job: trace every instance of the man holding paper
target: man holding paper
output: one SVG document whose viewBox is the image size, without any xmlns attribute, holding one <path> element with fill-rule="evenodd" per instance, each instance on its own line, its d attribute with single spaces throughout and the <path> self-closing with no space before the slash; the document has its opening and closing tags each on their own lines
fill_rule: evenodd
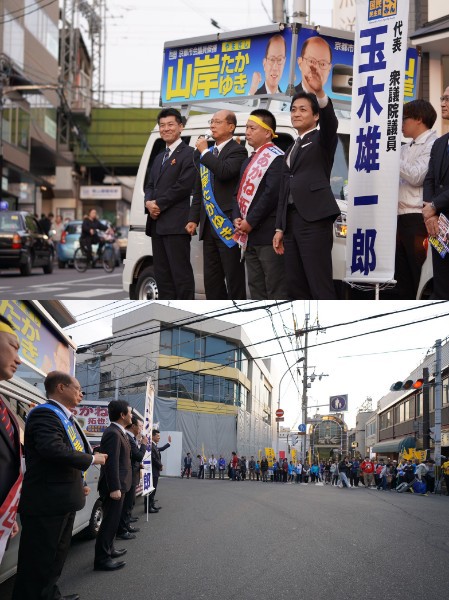
<svg viewBox="0 0 449 600">
<path fill-rule="evenodd" d="M 424 199 L 423 216 L 429 236 L 437 237 L 440 229 L 439 222 L 440 215 L 449 219 L 449 134 L 447 133 L 435 141 L 431 151 L 428 171 L 424 183 L 423 201 Z M 432 246 L 433 282 L 433 299 L 449 299 L 449 254 L 442 255 Z M 449 120 L 449 85 L 440 99 L 443 119 Z"/>
</svg>

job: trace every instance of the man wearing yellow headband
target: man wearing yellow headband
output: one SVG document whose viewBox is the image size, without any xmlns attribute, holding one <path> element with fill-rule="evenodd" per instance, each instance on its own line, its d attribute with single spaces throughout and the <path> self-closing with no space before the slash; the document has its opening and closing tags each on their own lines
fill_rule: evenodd
<svg viewBox="0 0 449 600">
<path fill-rule="evenodd" d="M 6 514 L 14 503 L 12 497 L 12 492 L 15 486 L 19 495 L 21 486 L 20 459 L 20 447 L 19 430 L 13 414 L 10 410 L 5 399 L 0 394 L 0 515 Z M 17 335 L 8 321 L 4 316 L 0 315 L 0 381 L 5 381 L 11 379 L 21 362 L 18 354 L 19 346 Z M 9 537 L 14 537 L 18 532 L 18 526 L 14 518 L 12 527 L 9 526 L 10 520 L 8 519 L 0 525 L 0 563 Z"/>
<path fill-rule="evenodd" d="M 243 163 L 240 172 L 240 183 L 234 197 L 233 221 L 238 233 L 247 235 L 245 258 L 251 299 L 287 299 L 287 290 L 284 266 L 284 257 L 275 253 L 272 244 L 280 188 L 283 157 L 282 151 L 271 142 L 276 136 L 276 121 L 274 115 L 266 109 L 257 109 L 252 112 L 246 124 L 246 139 L 254 151 L 252 156 Z"/>
</svg>

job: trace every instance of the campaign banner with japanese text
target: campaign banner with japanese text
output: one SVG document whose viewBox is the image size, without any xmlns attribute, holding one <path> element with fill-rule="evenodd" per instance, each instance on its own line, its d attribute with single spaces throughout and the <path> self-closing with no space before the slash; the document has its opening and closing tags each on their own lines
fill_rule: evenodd
<svg viewBox="0 0 449 600">
<path fill-rule="evenodd" d="M 386 283 L 394 278 L 395 251 L 403 100 L 406 75 L 407 37 L 409 4 L 408 0 L 356 0 L 357 17 L 356 24 L 351 121 L 351 137 L 349 159 L 346 269 L 346 280 L 360 283 Z"/>
<path fill-rule="evenodd" d="M 150 493 L 154 490 L 152 471 L 152 461 L 151 457 L 152 439 L 153 420 L 154 402 L 154 386 L 150 377 L 147 381 L 145 402 L 144 421 L 143 433 L 148 439 L 147 450 L 143 459 L 143 479 L 142 496 L 146 495 Z"/>
</svg>

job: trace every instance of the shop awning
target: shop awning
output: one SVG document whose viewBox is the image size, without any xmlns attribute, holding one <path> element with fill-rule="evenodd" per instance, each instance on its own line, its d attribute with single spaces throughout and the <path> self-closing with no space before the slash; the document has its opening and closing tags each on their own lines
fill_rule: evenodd
<svg viewBox="0 0 449 600">
<path fill-rule="evenodd" d="M 370 450 L 374 453 L 399 453 L 406 449 L 412 448 L 416 448 L 416 438 L 411 436 L 407 436 L 405 437 L 397 438 L 376 443 Z"/>
</svg>

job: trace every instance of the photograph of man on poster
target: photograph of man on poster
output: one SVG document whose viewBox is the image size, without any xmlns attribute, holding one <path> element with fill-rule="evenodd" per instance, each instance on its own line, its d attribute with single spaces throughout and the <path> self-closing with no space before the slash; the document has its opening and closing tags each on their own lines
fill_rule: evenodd
<svg viewBox="0 0 449 600">
<path fill-rule="evenodd" d="M 261 72 L 256 71 L 253 74 L 249 95 L 262 95 L 283 93 L 279 86 L 280 81 L 282 77 L 285 64 L 287 51 L 286 42 L 283 36 L 279 34 L 274 34 L 268 41 L 264 57 L 262 62 L 265 75 L 265 81 L 261 86 L 262 78 Z"/>
<path fill-rule="evenodd" d="M 295 93 L 304 91 L 310 93 L 315 93 L 316 89 L 324 88 L 332 68 L 332 52 L 331 48 L 326 40 L 319 36 L 315 36 L 307 39 L 303 44 L 301 49 L 301 53 L 297 60 L 302 76 L 301 82 L 295 86 Z"/>
</svg>

